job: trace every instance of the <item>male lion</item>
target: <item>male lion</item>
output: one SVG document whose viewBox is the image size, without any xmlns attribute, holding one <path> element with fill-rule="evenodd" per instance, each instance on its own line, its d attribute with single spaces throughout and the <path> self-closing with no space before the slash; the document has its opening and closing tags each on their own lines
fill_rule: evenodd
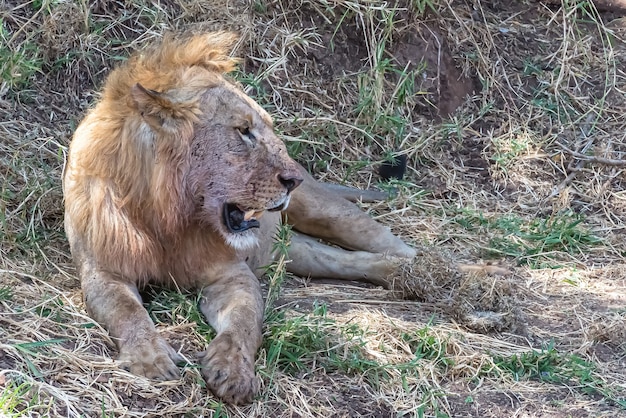
<svg viewBox="0 0 626 418">
<path fill-rule="evenodd" d="M 214 394 L 231 403 L 250 403 L 259 386 L 254 370 L 255 354 L 261 342 L 263 302 L 258 279 L 259 267 L 271 263 L 272 238 L 283 212 L 296 231 L 291 243 L 289 270 L 303 276 L 366 279 L 385 285 L 385 277 L 403 260 L 415 257 L 415 251 L 348 201 L 353 193 L 344 188 L 319 184 L 288 156 L 284 144 L 273 134 L 271 116 L 222 75 L 234 69 L 235 61 L 227 56 L 235 40 L 235 35 L 223 32 L 170 38 L 133 56 L 109 75 L 99 104 L 86 115 L 74 134 L 64 175 L 65 225 L 73 256 L 78 268 L 87 311 L 116 338 L 121 363 L 133 373 L 156 379 L 175 379 L 179 374 L 177 352 L 159 335 L 143 306 L 137 289 L 149 283 L 202 289 L 200 308 L 217 334 L 201 357 L 202 373 Z M 309 236 L 321 238 L 347 249 L 328 246 Z"/>
</svg>

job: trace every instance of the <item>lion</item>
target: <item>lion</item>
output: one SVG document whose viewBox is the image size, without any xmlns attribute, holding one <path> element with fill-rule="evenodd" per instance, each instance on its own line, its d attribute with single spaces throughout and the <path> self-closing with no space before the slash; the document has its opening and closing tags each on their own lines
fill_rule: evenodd
<svg viewBox="0 0 626 418">
<path fill-rule="evenodd" d="M 236 67 L 236 60 L 228 56 L 237 36 L 224 31 L 183 36 L 166 36 L 161 42 L 131 56 L 108 76 L 99 101 L 77 127 L 70 145 L 63 180 L 66 233 L 81 282 L 85 306 L 91 317 L 106 328 L 117 344 L 120 365 L 135 374 L 154 379 L 169 380 L 178 378 L 181 356 L 160 336 L 143 306 L 139 290 L 149 284 L 201 291 L 199 308 L 217 334 L 198 360 L 209 389 L 218 397 L 231 404 L 250 403 L 260 387 L 255 372 L 255 355 L 262 341 L 263 300 L 259 280 L 263 267 L 272 261 L 272 241 L 283 216 L 294 229 L 290 248 L 288 270 L 302 276 L 368 280 L 386 286 L 388 276 L 400 263 L 416 256 L 415 250 L 363 212 L 351 201 L 373 195 L 316 181 L 288 155 L 285 144 L 274 134 L 271 116 L 226 77 Z"/>
</svg>

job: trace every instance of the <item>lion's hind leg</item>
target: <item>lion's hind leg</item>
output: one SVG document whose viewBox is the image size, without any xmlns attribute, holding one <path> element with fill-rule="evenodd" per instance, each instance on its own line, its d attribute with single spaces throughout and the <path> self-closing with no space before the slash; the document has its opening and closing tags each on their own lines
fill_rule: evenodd
<svg viewBox="0 0 626 418">
<path fill-rule="evenodd" d="M 327 245 L 309 236 L 293 232 L 291 240 L 291 244 L 289 248 L 289 257 L 291 261 L 287 265 L 287 270 L 299 276 L 317 278 L 330 278 L 350 280 L 364 280 L 387 288 L 391 288 L 390 276 L 406 259 L 383 254 L 364 251 L 351 251 Z"/>
<path fill-rule="evenodd" d="M 354 203 L 361 201 L 367 203 L 385 200 L 389 197 L 389 194 L 381 191 L 371 190 L 363 190 L 343 185 L 328 183 L 321 183 L 317 182 L 317 184 L 323 186 L 324 189 L 336 198 L 340 197 Z"/>
<path fill-rule="evenodd" d="M 305 180 L 292 194 L 291 202 L 286 211 L 287 221 L 294 229 L 307 235 L 323 239 L 347 249 L 363 251 L 410 259 L 416 256 L 416 251 L 391 232 L 388 228 L 374 220 L 346 198 L 350 194 L 359 195 L 359 191 L 347 193 L 349 189 L 342 186 L 330 186 L 318 182 L 309 175 L 305 170 L 300 169 Z M 375 196 L 366 195 L 370 198 Z"/>
<path fill-rule="evenodd" d="M 176 364 L 184 359 L 160 336 L 144 307 L 136 287 L 105 271 L 83 267 L 81 276 L 82 286 L 86 307 L 92 318 L 105 327 L 116 341 L 119 351 L 120 366 L 135 374 L 158 380 L 174 380 L 179 378 L 179 370 Z"/>
</svg>

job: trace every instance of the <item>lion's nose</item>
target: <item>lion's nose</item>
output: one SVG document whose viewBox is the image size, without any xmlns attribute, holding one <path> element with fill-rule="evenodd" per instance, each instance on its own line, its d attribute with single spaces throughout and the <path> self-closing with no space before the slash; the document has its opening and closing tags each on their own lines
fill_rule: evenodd
<svg viewBox="0 0 626 418">
<path fill-rule="evenodd" d="M 284 173 L 278 174 L 278 179 L 281 184 L 287 189 L 287 193 L 291 192 L 301 184 L 303 180 L 299 173 L 295 172 L 286 172 Z"/>
</svg>

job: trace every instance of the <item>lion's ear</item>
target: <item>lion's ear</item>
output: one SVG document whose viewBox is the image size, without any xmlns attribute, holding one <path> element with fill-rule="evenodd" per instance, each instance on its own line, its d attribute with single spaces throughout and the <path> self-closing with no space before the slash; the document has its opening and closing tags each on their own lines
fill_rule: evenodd
<svg viewBox="0 0 626 418">
<path fill-rule="evenodd" d="M 162 93 L 146 88 L 139 83 L 137 83 L 131 87 L 131 96 L 135 105 L 143 118 L 152 128 L 158 130 L 162 128 L 165 123 L 168 116 L 171 116 L 175 105 L 166 97 Z"/>
</svg>

